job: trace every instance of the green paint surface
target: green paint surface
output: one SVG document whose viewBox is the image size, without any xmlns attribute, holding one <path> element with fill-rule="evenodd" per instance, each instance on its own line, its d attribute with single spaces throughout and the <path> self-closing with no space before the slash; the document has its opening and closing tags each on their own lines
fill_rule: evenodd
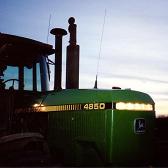
<svg viewBox="0 0 168 168">
<path fill-rule="evenodd" d="M 109 90 L 91 89 L 65 89 L 67 90 L 62 90 L 58 92 L 53 92 L 55 91 L 49 92 L 48 96 L 44 98 L 44 100 L 43 104 L 51 105 L 64 104 L 68 104 L 85 103 L 98 102 L 96 101 L 103 102 L 121 102 L 119 101 L 128 102 L 142 102 L 149 103 L 153 104 L 154 103 L 150 96 L 147 94 L 141 92 L 130 90 Z"/>
<path fill-rule="evenodd" d="M 52 151 L 59 155 L 65 164 L 76 165 L 104 165 L 108 164 L 117 165 L 127 165 L 137 163 L 147 164 L 151 162 L 153 153 L 152 147 L 155 112 L 119 110 L 105 109 L 107 110 L 90 110 L 51 112 L 49 114 L 49 123 L 48 140 Z M 144 93 L 130 90 L 88 90 L 63 90 L 59 92 L 51 92 L 43 100 L 42 104 L 47 105 L 73 104 L 82 103 L 89 103 L 102 102 L 106 103 L 119 102 L 128 102 L 149 103 L 154 105 L 154 103 L 150 96 Z M 146 124 L 145 133 L 135 133 L 134 123 L 137 118 L 143 118 Z"/>
</svg>

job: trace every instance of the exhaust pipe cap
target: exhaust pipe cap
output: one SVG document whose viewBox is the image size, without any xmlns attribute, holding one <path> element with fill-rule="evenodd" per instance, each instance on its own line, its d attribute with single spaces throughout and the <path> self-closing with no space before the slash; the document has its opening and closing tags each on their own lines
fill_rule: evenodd
<svg viewBox="0 0 168 168">
<path fill-rule="evenodd" d="M 56 36 L 60 36 L 67 35 L 67 31 L 61 28 L 55 28 L 51 30 L 50 33 Z"/>
</svg>

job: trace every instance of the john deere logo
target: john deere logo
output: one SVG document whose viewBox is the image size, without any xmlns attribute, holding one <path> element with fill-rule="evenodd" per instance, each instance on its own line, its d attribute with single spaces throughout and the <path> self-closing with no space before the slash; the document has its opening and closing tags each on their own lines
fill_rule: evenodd
<svg viewBox="0 0 168 168">
<path fill-rule="evenodd" d="M 134 120 L 134 132 L 137 133 L 144 133 L 145 132 L 146 126 L 145 119 L 143 118 L 138 118 Z"/>
</svg>

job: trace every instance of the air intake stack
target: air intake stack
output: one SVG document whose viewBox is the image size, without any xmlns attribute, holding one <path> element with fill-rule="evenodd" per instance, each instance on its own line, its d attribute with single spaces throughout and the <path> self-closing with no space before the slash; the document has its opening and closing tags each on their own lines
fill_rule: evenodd
<svg viewBox="0 0 168 168">
<path fill-rule="evenodd" d="M 55 28 L 51 30 L 50 33 L 54 35 L 55 35 L 55 72 L 54 76 L 55 74 L 54 81 L 54 90 L 59 90 L 63 87 L 61 87 L 62 77 L 62 37 L 67 34 L 67 31 L 63 29 L 59 28 Z"/>
<path fill-rule="evenodd" d="M 75 19 L 72 17 L 70 17 L 68 21 L 69 25 L 68 32 L 69 30 L 70 35 L 69 46 L 67 46 L 67 50 L 66 67 L 66 89 L 78 89 L 79 87 L 79 45 L 76 44 L 76 31 L 77 25 L 75 23 Z"/>
</svg>

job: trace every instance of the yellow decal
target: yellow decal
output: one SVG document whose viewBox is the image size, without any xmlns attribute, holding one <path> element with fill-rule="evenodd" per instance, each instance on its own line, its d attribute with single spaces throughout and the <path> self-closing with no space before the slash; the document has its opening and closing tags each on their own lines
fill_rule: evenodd
<svg viewBox="0 0 168 168">
<path fill-rule="evenodd" d="M 69 104 L 61 105 L 47 106 L 40 104 L 39 105 L 37 104 L 33 105 L 33 107 L 21 108 L 15 110 L 16 113 L 25 112 L 52 112 L 56 111 L 54 112 L 65 111 L 72 111 L 89 110 L 101 110 L 105 109 L 105 103 L 86 103 L 81 104 Z"/>
</svg>

